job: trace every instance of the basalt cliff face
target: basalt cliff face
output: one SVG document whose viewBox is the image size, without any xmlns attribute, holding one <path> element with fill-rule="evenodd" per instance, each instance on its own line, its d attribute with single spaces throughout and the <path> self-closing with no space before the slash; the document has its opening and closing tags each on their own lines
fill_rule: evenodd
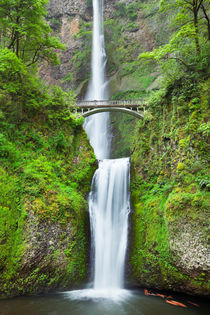
<svg viewBox="0 0 210 315">
<path fill-rule="evenodd" d="M 90 11 L 87 6 L 85 1 L 80 0 L 76 1 L 70 0 L 65 1 L 61 1 L 51 0 L 49 4 L 48 11 L 48 20 L 54 32 L 58 35 L 60 39 L 66 46 L 65 52 L 62 52 L 60 58 L 61 58 L 61 62 L 59 66 L 50 66 L 47 64 L 43 64 L 40 68 L 40 74 L 44 81 L 49 84 L 56 84 L 66 88 L 72 89 L 76 88 L 78 80 L 80 80 L 81 74 L 77 77 L 72 78 L 74 71 L 74 62 L 72 59 L 76 51 L 82 50 L 83 46 L 83 42 L 78 38 L 76 38 L 80 30 L 80 24 L 91 19 Z M 87 63 L 87 69 L 84 69 L 84 71 L 89 71 L 89 63 Z M 82 74 L 82 69 L 80 71 Z"/>
<path fill-rule="evenodd" d="M 133 62 L 140 52 L 153 49 L 157 41 L 157 27 L 153 21 L 148 20 L 146 14 L 139 7 L 139 1 L 135 0 L 128 1 L 110 0 L 104 0 L 105 35 L 107 56 L 107 74 L 110 81 L 110 94 L 113 95 L 117 92 L 124 92 L 128 90 L 135 90 L 140 93 L 148 88 L 150 89 L 154 88 L 158 85 L 154 82 L 158 75 L 155 68 L 151 71 L 144 71 L 143 76 L 148 76 L 150 80 L 146 84 L 139 80 L 136 66 Z M 66 50 L 60 54 L 61 63 L 57 66 L 50 66 L 46 64 L 42 64 L 40 68 L 40 74 L 44 81 L 50 84 L 57 84 L 66 89 L 73 89 L 80 98 L 84 97 L 87 88 L 87 84 L 90 74 L 91 39 L 92 21 L 92 1 L 86 0 L 68 0 L 64 1 L 58 0 L 51 0 L 49 3 L 47 19 L 54 32 L 66 46 Z"/>
</svg>

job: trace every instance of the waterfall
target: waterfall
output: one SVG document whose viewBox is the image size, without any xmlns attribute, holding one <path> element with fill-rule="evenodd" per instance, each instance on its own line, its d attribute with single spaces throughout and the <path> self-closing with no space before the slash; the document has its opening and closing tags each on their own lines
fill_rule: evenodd
<svg viewBox="0 0 210 315">
<path fill-rule="evenodd" d="M 103 100 L 108 99 L 108 95 L 107 84 L 105 76 L 106 58 L 105 45 L 104 38 L 103 15 L 103 0 L 93 0 L 93 26 L 92 45 L 91 68 L 91 78 L 88 89 L 86 97 L 87 100 Z"/>
<path fill-rule="evenodd" d="M 86 119 L 84 126 L 99 162 L 99 167 L 93 178 L 91 192 L 89 198 L 89 206 L 92 241 L 93 257 L 94 255 L 93 264 L 94 275 L 93 288 L 96 291 L 102 291 L 106 294 L 123 288 L 124 268 L 127 243 L 127 239 L 129 204 L 129 173 L 130 169 L 129 158 L 110 160 L 109 157 L 109 132 L 108 127 L 109 117 L 109 113 L 102 113 L 92 116 Z M 103 0 L 93 0 L 93 37 L 92 41 L 91 78 L 86 98 L 88 100 L 103 100 L 108 98 L 107 84 L 105 76 L 106 56 L 104 38 L 103 15 Z"/>
<path fill-rule="evenodd" d="M 112 291 L 123 288 L 124 268 L 127 241 L 127 237 L 129 205 L 129 158 L 122 158 L 124 159 L 108 160 L 99 161 L 99 167 L 93 178 L 92 186 L 92 190 L 90 194 L 89 203 L 90 219 L 91 225 L 92 239 L 94 250 L 94 289 L 97 290 Z"/>
<path fill-rule="evenodd" d="M 86 100 L 104 100 L 108 99 L 108 94 L 107 83 L 105 75 L 106 60 L 106 56 L 104 38 L 103 15 L 103 0 L 93 0 L 93 26 L 92 45 L 91 68 L 91 78 L 86 96 Z M 85 119 L 84 127 L 89 137 L 91 144 L 98 159 L 109 158 L 109 150 L 110 144 L 108 132 L 109 117 L 109 113 L 101 113 L 89 117 Z"/>
<path fill-rule="evenodd" d="M 129 191 L 130 165 L 129 158 L 115 159 L 109 159 L 110 144 L 109 125 L 109 113 L 100 113 L 86 118 L 84 125 L 86 131 L 99 162 L 99 166 L 93 177 L 91 191 L 89 197 L 89 207 L 92 242 L 93 262 L 93 282 L 92 289 L 74 292 L 70 295 L 76 298 L 88 297 L 93 297 L 120 298 L 128 293 L 123 288 L 124 270 L 127 242 L 128 216 L 130 209 Z M 103 0 L 93 0 L 93 30 L 92 45 L 91 78 L 86 97 L 87 100 L 105 100 L 108 96 L 107 85 L 105 73 L 106 57 L 104 41 L 103 18 Z"/>
</svg>

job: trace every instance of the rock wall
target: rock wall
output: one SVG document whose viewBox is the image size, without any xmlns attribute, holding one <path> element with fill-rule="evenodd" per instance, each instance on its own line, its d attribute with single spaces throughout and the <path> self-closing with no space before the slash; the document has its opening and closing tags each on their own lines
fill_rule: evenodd
<svg viewBox="0 0 210 315">
<path fill-rule="evenodd" d="M 135 73 L 136 69 L 132 69 L 132 63 L 141 51 L 151 50 L 156 43 L 155 29 L 148 20 L 140 5 L 141 1 L 135 0 L 127 1 L 113 0 L 104 0 L 104 7 L 105 31 L 107 58 L 107 71 L 110 82 L 110 95 L 123 91 L 131 89 L 141 90 L 144 89 L 144 84 L 138 82 Z M 44 81 L 50 84 L 57 84 L 66 89 L 73 89 L 80 98 L 83 98 L 87 88 L 87 82 L 90 76 L 91 33 L 92 27 L 92 5 L 91 1 L 77 0 L 79 1 L 69 0 L 64 1 L 58 0 L 51 0 L 49 3 L 48 14 L 47 18 L 50 24 L 52 29 L 66 46 L 66 50 L 60 54 L 61 62 L 59 66 L 50 66 L 44 63 L 40 67 L 40 74 Z M 146 87 L 147 89 L 158 75 L 154 74 Z M 124 70 L 123 65 L 127 66 L 131 64 L 129 72 Z M 118 12 L 121 4 L 123 4 L 122 12 Z M 150 76 L 151 71 L 146 74 Z"/>
<path fill-rule="evenodd" d="M 199 90 L 192 85 L 191 99 L 183 97 L 186 86 L 184 82 L 180 82 L 164 95 L 150 103 L 150 107 L 144 119 L 139 122 L 135 137 L 136 140 L 132 157 L 132 166 L 131 187 L 133 211 L 131 215 L 130 254 L 131 279 L 139 285 L 157 289 L 165 289 L 197 295 L 206 296 L 210 294 L 209 272 L 210 268 L 209 259 L 209 242 L 208 237 L 209 229 L 208 225 L 209 189 L 207 154 L 208 149 L 207 140 L 207 134 L 201 132 L 199 127 L 206 119 L 206 114 L 208 99 L 206 88 L 209 82 L 201 84 Z M 192 101 L 192 97 L 197 97 L 195 107 Z"/>
<path fill-rule="evenodd" d="M 76 36 L 80 29 L 80 24 L 86 21 L 90 21 L 90 11 L 86 5 L 86 1 L 80 0 L 76 1 L 70 0 L 62 1 L 58 0 L 51 0 L 49 4 L 48 10 L 48 14 L 47 18 L 54 32 L 66 46 L 66 50 L 61 53 L 60 57 L 61 61 L 59 66 L 51 66 L 47 64 L 42 64 L 40 67 L 40 75 L 43 80 L 48 84 L 56 84 L 61 86 L 67 89 L 75 89 L 77 85 L 80 78 L 72 77 L 73 73 L 75 72 L 74 67 L 72 60 L 76 50 L 81 50 L 83 46 L 83 42 L 81 39 L 77 39 Z M 89 65 L 87 62 L 87 71 L 89 71 Z M 67 80 L 69 75 L 71 80 Z M 65 78 L 67 79 L 65 83 Z"/>
</svg>

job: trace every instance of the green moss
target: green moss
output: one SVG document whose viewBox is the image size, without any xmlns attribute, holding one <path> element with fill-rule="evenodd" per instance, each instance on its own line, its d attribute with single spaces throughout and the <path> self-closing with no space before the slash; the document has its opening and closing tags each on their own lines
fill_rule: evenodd
<svg viewBox="0 0 210 315">
<path fill-rule="evenodd" d="M 184 170 L 185 167 L 183 163 L 178 163 L 177 168 L 178 171 L 180 171 Z"/>
<path fill-rule="evenodd" d="M 143 279 L 150 285 L 157 280 L 153 279 L 162 277 L 162 281 L 164 281 L 164 275 L 166 272 L 166 265 L 169 255 L 169 250 L 167 234 L 167 228 L 165 220 L 163 216 L 165 200 L 164 196 L 160 195 L 154 197 L 153 193 L 145 195 L 143 190 L 140 192 L 144 194 L 141 198 L 142 202 L 138 203 L 133 203 L 134 207 L 134 211 L 132 215 L 132 224 L 133 228 L 132 233 L 132 243 L 136 245 L 132 246 L 131 260 L 135 277 Z M 149 279 L 146 278 L 149 273 Z M 153 275 L 153 270 L 156 270 Z M 160 273 L 157 273 L 158 269 Z"/>
<path fill-rule="evenodd" d="M 207 149 L 205 145 L 207 133 L 202 133 L 200 125 L 206 120 L 207 105 L 206 100 L 207 96 L 206 83 L 200 84 L 192 83 L 191 98 L 188 86 L 183 81 L 178 87 L 174 86 L 167 90 L 160 90 L 150 100 L 149 119 L 145 118 L 139 122 L 135 136 L 136 138 L 132 158 L 131 187 L 133 211 L 131 219 L 132 223 L 130 261 L 132 268 L 131 278 L 136 280 L 141 285 L 164 289 L 171 289 L 196 294 L 208 294 L 208 275 L 201 270 L 196 269 L 190 272 L 179 264 L 180 258 L 171 248 L 171 241 L 175 240 L 177 235 L 187 224 L 191 226 L 195 234 L 202 233 L 201 240 L 202 246 L 207 247 L 209 194 L 208 179 Z M 187 96 L 185 94 L 188 88 Z"/>
<path fill-rule="evenodd" d="M 87 276 L 88 209 L 86 198 L 90 189 L 91 180 L 96 166 L 95 157 L 80 123 L 63 121 L 62 128 L 57 120 L 53 125 L 48 121 L 43 122 L 42 117 L 34 121 L 29 118 L 22 124 L 11 123 L 8 119 L 1 120 L 0 155 L 0 269 L 0 296 L 10 296 L 22 294 L 32 294 L 46 292 L 52 289 L 68 287 L 83 281 Z M 42 246 L 43 238 L 46 242 L 45 256 L 38 256 L 37 247 Z M 56 244 L 51 246 L 46 245 L 52 238 L 51 234 L 56 228 Z M 29 258 L 32 251 L 36 252 L 33 263 Z M 71 231 L 66 235 L 66 229 Z M 29 238 L 35 238 L 35 243 Z M 53 115 L 56 117 L 56 109 Z"/>
</svg>

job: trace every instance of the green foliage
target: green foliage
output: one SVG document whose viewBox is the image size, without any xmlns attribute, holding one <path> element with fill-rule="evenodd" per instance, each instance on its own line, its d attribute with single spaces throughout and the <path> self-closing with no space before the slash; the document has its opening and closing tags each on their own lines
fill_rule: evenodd
<svg viewBox="0 0 210 315">
<path fill-rule="evenodd" d="M 45 18 L 47 12 L 45 8 L 49 0 L 10 0 L 9 1 L 1 0 L 0 3 L 0 30 L 1 48 L 6 48 L 10 49 L 28 65 L 36 64 L 38 60 L 42 59 L 50 61 L 55 64 L 59 63 L 55 49 L 64 49 L 64 47 L 56 37 L 51 36 L 51 27 L 46 23 Z"/>
<path fill-rule="evenodd" d="M 163 194 L 154 195 L 154 191 L 149 187 L 145 185 L 140 186 L 141 200 L 136 201 L 132 200 L 135 208 L 135 212 L 132 217 L 133 230 L 132 234 L 134 246 L 132 248 L 131 259 L 134 276 L 147 286 L 154 286 L 154 283 L 158 283 L 159 286 L 164 286 L 167 282 L 167 274 L 170 257 L 169 245 L 167 241 L 168 233 L 166 223 L 163 215 L 164 211 L 165 198 Z M 145 193 L 147 189 L 149 193 Z M 154 270 L 156 274 L 155 276 Z"/>
<path fill-rule="evenodd" d="M 63 91 L 59 86 L 46 87 L 35 73 L 35 66 L 31 74 L 29 73 L 26 60 L 21 60 L 16 53 L 7 48 L 0 49 L 0 192 L 0 290 L 6 296 L 43 292 L 61 286 L 65 287 L 86 278 L 86 259 L 87 237 L 86 233 L 87 215 L 87 203 L 85 199 L 89 190 L 91 180 L 95 167 L 95 158 L 82 128 L 84 118 L 77 118 L 73 112 L 75 108 L 74 94 L 70 91 Z M 56 228 L 62 232 L 69 228 L 71 232 L 65 240 L 59 235 L 57 249 L 51 248 L 39 262 L 29 263 L 22 273 L 23 264 L 27 261 L 31 245 L 36 252 L 36 247 L 42 240 L 43 226 L 48 226 L 49 230 Z M 65 249 L 68 254 L 63 258 L 64 253 L 59 248 Z M 62 268 L 58 268 L 62 259 L 64 258 Z M 33 244 L 34 236 L 37 242 Z M 40 0 L 36 4 L 42 5 Z M 45 236 L 49 238 L 47 230 Z M 30 240 L 30 233 L 34 233 Z M 36 226 L 35 231 L 31 227 Z"/>
<path fill-rule="evenodd" d="M 77 50 L 74 51 L 74 54 L 72 60 L 71 58 L 71 63 L 73 67 L 75 77 L 76 76 L 82 76 L 78 74 L 81 74 L 87 66 L 88 65 L 90 65 L 91 55 L 91 45 L 92 31 L 92 27 L 91 23 L 83 23 L 80 25 L 79 32 L 75 35 L 75 39 L 79 39 L 82 40 L 83 45 L 81 49 Z M 84 79 L 87 80 L 89 77 L 89 73 L 85 71 L 84 75 Z M 63 80 L 70 80 L 74 79 L 74 76 L 70 77 L 68 76 Z"/>
<path fill-rule="evenodd" d="M 110 114 L 110 118 L 111 134 L 113 134 L 114 135 L 111 140 L 110 158 L 118 158 L 127 156 L 128 158 L 131 154 L 131 150 L 133 139 L 133 129 L 137 122 L 137 119 L 130 115 L 128 115 L 124 113 L 116 112 L 118 113 L 111 112 Z M 119 98 L 117 97 L 117 99 L 121 99 Z"/>
<path fill-rule="evenodd" d="M 50 25 L 51 29 L 55 32 L 59 32 L 61 28 L 62 24 L 62 23 L 61 19 L 57 18 L 54 18 L 54 17 L 50 19 Z"/>
<path fill-rule="evenodd" d="M 25 215 L 24 211 L 21 211 L 22 199 L 21 193 L 23 192 L 22 185 L 17 177 L 9 173 L 2 166 L 0 169 L 1 178 L 0 176 L 0 242 L 1 246 L 0 257 L 0 262 L 1 270 L 4 271 L 4 266 L 7 266 L 6 280 L 9 280 L 13 274 L 13 273 L 17 271 L 19 264 L 20 252 L 22 251 L 21 230 Z"/>
<path fill-rule="evenodd" d="M 24 65 L 21 61 L 14 53 L 7 49 L 0 49 L 0 89 L 2 90 L 0 95 L 2 96 L 3 93 L 7 94 L 8 93 L 14 93 L 14 94 L 19 92 L 21 88 L 21 84 L 20 80 L 21 76 L 25 76 L 26 74 L 26 70 Z"/>
<path fill-rule="evenodd" d="M 7 119 L 3 118 L 0 122 L 0 207 L 0 289 L 7 295 L 25 293 L 34 293 L 61 285 L 66 286 L 85 278 L 86 274 L 86 225 L 87 203 L 84 197 L 88 193 L 92 176 L 95 168 L 95 159 L 81 126 L 75 126 L 68 120 L 56 116 L 57 109 L 54 107 L 54 116 L 47 120 L 41 118 L 27 117 L 27 121 L 21 124 L 10 122 L 11 118 L 9 113 L 4 108 L 4 113 Z M 72 239 L 59 241 L 68 245 L 63 245 L 67 252 L 66 261 L 61 270 L 51 273 L 52 267 L 57 269 L 56 261 L 62 258 L 63 252 L 47 256 L 44 261 L 45 267 L 37 266 L 41 267 L 36 273 L 33 266 L 20 275 L 21 265 L 30 244 L 29 236 L 31 227 L 34 223 L 38 226 L 46 226 L 50 229 L 55 225 L 65 232 L 67 226 L 71 225 L 71 235 Z M 75 244 L 71 251 L 67 247 Z M 56 120 L 62 119 L 61 126 Z M 33 234 L 37 239 L 39 235 Z"/>
<path fill-rule="evenodd" d="M 141 3 L 138 1 L 139 2 L 134 2 L 127 5 L 126 4 L 125 2 L 120 2 L 116 3 L 116 11 L 115 15 L 118 17 L 122 17 L 127 18 L 132 21 L 135 21 L 137 19 L 138 13 L 137 15 L 137 11 L 140 7 Z"/>
<path fill-rule="evenodd" d="M 209 137 L 210 131 L 210 122 L 205 122 L 207 123 L 203 123 L 199 126 L 198 131 L 202 132 L 203 135 L 207 137 L 208 135 Z"/>
<path fill-rule="evenodd" d="M 177 253 L 171 251 L 171 242 L 175 240 L 179 232 L 184 229 L 185 224 L 189 224 L 195 234 L 202 233 L 203 237 L 201 241 L 204 247 L 207 248 L 209 194 L 208 157 L 207 139 L 208 135 L 208 124 L 209 82 L 201 73 L 194 76 L 192 71 L 190 74 L 184 74 L 181 78 L 168 80 L 163 87 L 149 98 L 147 111 L 143 120 L 139 121 L 134 138 L 132 161 L 132 179 L 131 183 L 132 201 L 134 210 L 132 216 L 132 235 L 130 259 L 132 267 L 132 275 L 140 284 L 160 288 L 170 288 L 171 283 L 179 290 L 185 286 L 194 292 L 204 292 L 208 290 L 207 283 L 207 275 L 201 276 L 202 271 L 197 271 L 196 277 L 189 275 L 185 268 L 177 268 L 180 258 Z"/>
<path fill-rule="evenodd" d="M 126 26 L 126 30 L 129 31 L 133 31 L 138 30 L 138 25 L 136 23 L 132 22 L 130 24 L 129 22 Z"/>
<path fill-rule="evenodd" d="M 208 9 L 209 1 L 172 1 L 158 1 L 160 5 L 160 12 L 173 12 L 172 20 L 170 14 L 170 24 L 172 31 L 171 37 L 168 43 L 155 49 L 151 52 L 146 52 L 139 55 L 139 58 L 146 59 L 152 59 L 157 61 L 164 76 L 166 82 L 172 82 L 186 74 L 196 77 L 208 77 L 209 59 L 209 35 L 203 25 L 206 17 L 208 21 Z"/>
<path fill-rule="evenodd" d="M 201 6 L 198 13 L 199 19 L 197 25 L 194 24 L 193 14 L 189 7 L 198 1 L 161 1 L 161 6 L 157 16 L 165 15 L 169 19 L 171 38 L 162 42 L 161 46 L 152 51 L 140 54 L 139 60 L 145 60 L 145 66 L 149 65 L 148 60 L 156 61 L 163 77 L 161 89 L 152 94 L 148 101 L 148 109 L 143 120 L 139 121 L 137 130 L 134 136 L 133 152 L 132 157 L 133 164 L 131 188 L 134 211 L 132 215 L 132 225 L 131 260 L 133 277 L 143 285 L 169 288 L 172 282 L 177 288 L 188 287 L 196 292 L 207 289 L 206 280 L 208 276 L 201 277 L 201 271 L 194 277 L 190 276 L 184 269 L 177 269 L 177 262 L 179 258 L 169 250 L 171 240 L 175 239 L 178 232 L 182 229 L 187 221 L 198 234 L 202 231 L 204 240 L 203 244 L 207 248 L 207 222 L 209 202 L 208 150 L 206 145 L 209 133 L 208 127 L 209 79 L 207 81 L 209 56 L 209 44 L 207 30 L 203 23 L 205 21 L 203 8 Z M 148 5 L 144 4 L 144 10 L 148 10 L 147 14 L 151 14 L 152 10 Z M 203 1 L 203 5 L 207 6 L 207 1 Z"/>
<path fill-rule="evenodd" d="M 175 252 L 171 251 L 169 240 L 175 240 L 178 232 L 186 222 L 196 229 L 197 233 L 200 233 L 199 228 L 208 225 L 207 221 L 208 213 L 208 202 L 205 201 L 208 196 L 206 192 L 200 192 L 195 184 L 183 189 L 177 188 L 175 181 L 172 185 L 166 180 L 158 184 L 154 184 L 150 182 L 142 181 L 140 177 L 136 177 L 131 186 L 132 194 L 132 202 L 134 209 L 132 216 L 132 223 L 130 261 L 132 266 L 132 277 L 143 285 L 159 288 L 169 288 L 172 282 L 176 289 L 182 286 L 187 286 L 197 290 L 202 290 L 203 287 L 207 289 L 206 281 L 207 277 L 206 275 L 195 285 L 190 285 L 193 278 L 183 269 L 177 269 L 176 265 L 181 257 L 177 257 Z M 196 277 L 196 279 L 200 278 L 200 272 Z M 206 246 L 207 241 L 204 240 Z"/>
<path fill-rule="evenodd" d="M 116 92 L 112 97 L 113 100 L 130 100 L 141 99 L 143 95 L 144 96 L 145 96 L 144 92 L 141 90 L 137 90 L 131 89 L 133 90 L 129 90 L 121 92 Z"/>
<path fill-rule="evenodd" d="M 92 0 L 86 0 L 86 4 L 87 8 L 92 8 Z"/>
<path fill-rule="evenodd" d="M 10 115 L 10 120 L 13 119 L 14 121 L 19 120 L 29 119 L 41 113 L 42 117 L 51 122 L 58 124 L 62 121 L 70 120 L 74 125 L 81 125 L 81 121 L 77 120 L 72 113 L 74 109 L 74 94 L 70 91 L 64 92 L 59 86 L 53 86 L 48 88 L 42 83 L 38 77 L 29 73 L 25 65 L 14 53 L 7 49 L 0 49 L 0 59 L 1 63 L 0 68 L 0 97 L 2 101 L 1 108 L 5 116 L 9 111 Z"/>
<path fill-rule="evenodd" d="M 123 24 L 122 22 L 117 19 L 107 19 L 104 24 L 105 28 L 105 34 L 106 48 L 108 59 L 107 64 L 108 62 L 108 70 L 107 68 L 108 73 L 113 73 L 120 69 L 125 65 L 129 63 L 134 66 L 135 52 L 139 48 L 140 44 L 134 42 L 128 37 L 124 31 L 128 30 L 129 24 L 127 25 Z M 136 27 L 135 23 L 130 23 L 130 28 Z M 124 74 L 119 73 L 123 76 Z M 110 42 L 110 37 L 112 39 Z"/>
</svg>

